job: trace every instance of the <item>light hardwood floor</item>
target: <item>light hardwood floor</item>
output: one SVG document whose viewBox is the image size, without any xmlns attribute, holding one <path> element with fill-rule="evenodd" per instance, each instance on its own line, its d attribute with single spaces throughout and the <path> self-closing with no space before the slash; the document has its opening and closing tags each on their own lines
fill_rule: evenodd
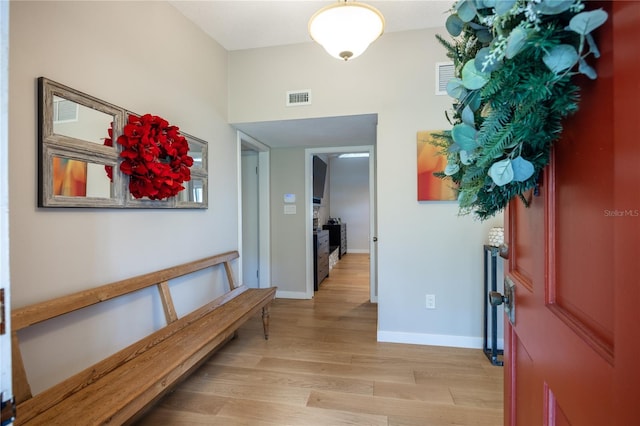
<svg viewBox="0 0 640 426">
<path fill-rule="evenodd" d="M 405 426 L 434 426 L 455 425 L 500 426 L 503 422 L 502 367 L 493 367 L 480 350 L 383 343 L 376 342 L 377 307 L 369 302 L 368 254 L 347 254 L 338 263 L 312 300 L 296 300 L 276 299 L 271 310 L 270 341 L 263 340 L 261 319 L 257 316 L 240 329 L 238 338 L 230 342 L 140 419 L 137 425 L 312 426 L 364 425 Z"/>
</svg>

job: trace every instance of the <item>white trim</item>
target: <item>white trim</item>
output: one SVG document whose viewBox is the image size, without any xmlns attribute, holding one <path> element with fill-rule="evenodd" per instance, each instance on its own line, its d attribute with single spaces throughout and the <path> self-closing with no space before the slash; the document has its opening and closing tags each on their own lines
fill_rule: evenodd
<svg viewBox="0 0 640 426">
<path fill-rule="evenodd" d="M 276 296 L 277 298 L 288 299 L 311 299 L 308 294 L 304 292 L 284 291 L 277 290 L 276 292 Z"/>
<path fill-rule="evenodd" d="M 347 256 L 349 253 L 358 254 L 369 254 L 371 250 L 367 249 L 354 249 L 348 248 L 347 253 L 346 252 Z"/>
<path fill-rule="evenodd" d="M 377 216 L 376 165 L 375 147 L 371 147 L 369 159 L 369 234 L 370 242 L 369 240 L 370 292 L 370 301 L 373 303 L 378 303 L 378 280 L 377 273 L 378 269 L 377 250 Z"/>
<path fill-rule="evenodd" d="M 271 247 L 270 236 L 270 148 L 253 138 L 238 130 L 236 141 L 237 146 L 238 178 L 238 249 L 241 255 L 239 261 L 239 270 L 238 274 L 239 280 L 242 284 L 242 212 L 241 147 L 243 141 L 254 148 L 258 153 L 258 158 L 259 212 L 259 287 L 264 288 L 271 287 L 271 262 L 270 247 Z"/>
<path fill-rule="evenodd" d="M 2 395 L 3 407 L 5 401 L 10 401 L 13 396 L 12 382 L 11 337 L 11 314 L 10 310 L 11 302 L 10 268 L 9 219 L 9 198 L 8 173 L 9 161 L 8 157 L 9 145 L 8 127 L 9 123 L 8 115 L 9 93 L 9 1 L 0 1 L 0 288 L 4 288 L 5 294 L 4 318 L 6 333 L 0 336 L 0 391 Z"/>
<path fill-rule="evenodd" d="M 378 342 L 383 342 L 411 344 L 453 347 L 479 349 L 483 348 L 483 337 L 429 334 L 386 331 L 378 330 L 377 337 Z"/>
</svg>

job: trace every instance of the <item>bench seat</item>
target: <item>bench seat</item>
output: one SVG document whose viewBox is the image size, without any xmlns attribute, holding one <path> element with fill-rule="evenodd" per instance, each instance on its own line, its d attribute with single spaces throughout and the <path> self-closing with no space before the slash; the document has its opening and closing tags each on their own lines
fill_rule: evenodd
<svg viewBox="0 0 640 426">
<path fill-rule="evenodd" d="M 162 396 L 174 385 L 204 362 L 215 350 L 234 336 L 238 328 L 250 318 L 261 311 L 263 316 L 265 338 L 268 338 L 268 325 L 269 305 L 275 297 L 276 288 L 254 289 L 238 286 L 211 302 L 180 318 L 175 318 L 164 327 L 50 388 L 18 403 L 15 425 L 63 425 L 80 424 L 84 425 L 125 424 L 135 419 L 143 410 Z"/>
</svg>

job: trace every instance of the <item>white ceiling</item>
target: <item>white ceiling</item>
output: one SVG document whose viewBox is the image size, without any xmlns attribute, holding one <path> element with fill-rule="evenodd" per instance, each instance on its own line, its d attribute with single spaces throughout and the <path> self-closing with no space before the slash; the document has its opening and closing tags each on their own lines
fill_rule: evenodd
<svg viewBox="0 0 640 426">
<path fill-rule="evenodd" d="M 171 4 L 226 49 L 230 51 L 300 43 L 313 42 L 307 32 L 308 20 L 317 10 L 336 1 L 296 0 L 281 1 L 265 0 L 172 0 Z M 316 147 L 331 146 L 370 145 L 375 143 L 376 114 L 354 116 L 239 124 L 235 126 L 262 143 L 275 148 L 294 146 Z M 439 0 L 395 0 L 391 1 L 364 1 L 378 8 L 385 18 L 386 24 L 385 33 L 443 26 L 447 11 L 454 2 Z M 327 55 L 327 60 L 337 60 L 332 58 Z"/>
<path fill-rule="evenodd" d="M 319 9 L 336 2 L 335 0 L 292 0 L 284 1 L 262 0 L 174 0 L 169 2 L 229 51 L 308 42 L 312 42 L 307 30 L 308 19 Z M 385 18 L 386 24 L 385 33 L 443 26 L 447 11 L 453 2 L 440 0 L 394 0 L 392 1 L 365 1 L 366 3 L 378 8 Z"/>
</svg>

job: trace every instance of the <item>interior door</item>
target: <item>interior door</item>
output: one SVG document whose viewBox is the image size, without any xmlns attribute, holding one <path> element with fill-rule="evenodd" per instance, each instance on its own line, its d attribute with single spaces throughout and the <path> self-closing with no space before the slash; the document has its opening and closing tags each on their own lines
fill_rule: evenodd
<svg viewBox="0 0 640 426">
<path fill-rule="evenodd" d="M 241 158 L 242 204 L 242 283 L 251 288 L 259 288 L 259 201 L 258 168 L 258 153 L 255 151 L 243 151 Z"/>
<path fill-rule="evenodd" d="M 597 62 L 598 77 L 596 81 L 582 80 L 580 111 L 566 123 L 562 138 L 556 145 L 551 164 L 546 169 L 538 196 L 532 195 L 531 207 L 527 209 L 518 199 L 511 202 L 507 213 L 507 236 L 509 248 L 506 276 L 515 286 L 515 323 L 505 325 L 505 425 L 640 425 L 640 410 L 636 409 L 640 398 L 640 371 L 637 358 L 640 354 L 639 312 L 640 214 L 640 117 L 637 104 L 640 98 L 638 46 L 640 39 L 640 2 L 622 1 L 602 4 L 609 13 L 609 21 L 596 32 L 602 55 Z"/>
</svg>

